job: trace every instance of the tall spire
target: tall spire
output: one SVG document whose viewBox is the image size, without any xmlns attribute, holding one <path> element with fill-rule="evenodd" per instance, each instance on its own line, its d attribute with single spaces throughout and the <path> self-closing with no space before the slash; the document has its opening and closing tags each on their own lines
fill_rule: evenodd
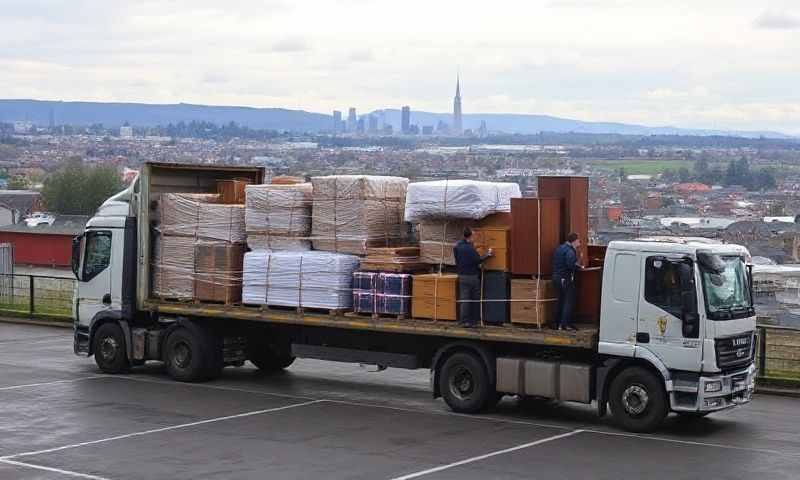
<svg viewBox="0 0 800 480">
<path fill-rule="evenodd" d="M 456 91 L 454 99 L 453 108 L 453 133 L 456 135 L 460 135 L 463 133 L 462 116 L 462 111 L 460 89 L 460 71 L 457 75 L 457 80 Z"/>
</svg>

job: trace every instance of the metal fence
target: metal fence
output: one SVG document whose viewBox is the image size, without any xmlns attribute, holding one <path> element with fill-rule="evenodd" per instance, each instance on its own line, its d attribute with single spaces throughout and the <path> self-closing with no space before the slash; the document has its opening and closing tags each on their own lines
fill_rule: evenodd
<svg viewBox="0 0 800 480">
<path fill-rule="evenodd" d="M 76 283 L 75 279 L 50 276 L 0 273 L 0 314 L 25 315 L 32 317 L 41 316 L 70 318 L 72 312 L 72 306 L 73 294 Z"/>
<path fill-rule="evenodd" d="M 757 373 L 759 378 L 767 379 L 800 381 L 800 329 L 793 327 L 759 325 L 757 329 L 756 344 L 757 351 L 756 356 Z"/>
</svg>

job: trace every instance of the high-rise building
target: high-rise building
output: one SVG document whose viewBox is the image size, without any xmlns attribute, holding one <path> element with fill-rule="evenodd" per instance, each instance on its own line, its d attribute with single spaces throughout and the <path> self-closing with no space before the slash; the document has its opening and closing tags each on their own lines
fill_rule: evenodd
<svg viewBox="0 0 800 480">
<path fill-rule="evenodd" d="M 354 107 L 350 107 L 348 113 L 347 124 L 347 128 L 348 132 L 355 132 L 357 127 L 357 123 L 356 108 Z"/>
<path fill-rule="evenodd" d="M 341 126 L 342 122 L 342 112 L 334 109 L 333 114 L 333 132 L 335 133 L 339 133 L 340 131 Z"/>
<path fill-rule="evenodd" d="M 124 138 L 128 139 L 133 138 L 133 127 L 127 124 L 127 121 L 126 124 L 120 127 L 119 132 L 119 137 Z"/>
<path fill-rule="evenodd" d="M 462 114 L 462 110 L 460 90 L 460 79 L 457 75 L 457 82 L 456 91 L 454 99 L 453 116 L 453 133 L 456 135 L 460 135 L 463 133 Z"/>
<path fill-rule="evenodd" d="M 365 117 L 363 116 L 358 119 L 357 123 L 357 127 L 356 129 L 358 133 L 364 133 L 365 131 Z"/>
<path fill-rule="evenodd" d="M 479 130 L 479 137 L 482 138 L 486 138 L 488 135 L 488 131 L 487 126 L 485 121 L 481 121 L 480 127 Z"/>
<path fill-rule="evenodd" d="M 401 132 L 404 134 L 408 134 L 410 125 L 410 106 L 403 106 L 401 116 Z"/>
<path fill-rule="evenodd" d="M 376 115 L 370 114 L 368 117 L 368 132 L 372 133 L 376 133 L 378 130 L 378 118 Z"/>
</svg>

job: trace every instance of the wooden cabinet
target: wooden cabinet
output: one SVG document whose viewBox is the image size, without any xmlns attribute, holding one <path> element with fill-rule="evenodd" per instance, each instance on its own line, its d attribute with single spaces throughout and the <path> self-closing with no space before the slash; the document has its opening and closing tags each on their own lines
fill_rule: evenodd
<svg viewBox="0 0 800 480">
<path fill-rule="evenodd" d="M 520 275 L 552 275 L 552 255 L 562 239 L 561 224 L 561 200 L 556 198 L 511 198 L 511 209 L 512 224 L 511 233 L 511 272 Z"/>
<path fill-rule="evenodd" d="M 510 318 L 512 323 L 519 324 L 531 324 L 540 327 L 554 322 L 557 303 L 557 294 L 550 280 L 524 279 L 511 279 L 511 297 Z"/>
<path fill-rule="evenodd" d="M 458 275 L 452 274 L 422 274 L 413 276 L 412 285 L 412 317 L 429 319 L 454 321 L 457 319 Z"/>
<path fill-rule="evenodd" d="M 562 200 L 561 223 L 561 236 L 560 241 L 564 241 L 566 236 L 572 232 L 577 233 L 582 243 L 581 247 L 578 249 L 579 261 L 585 262 L 587 258 L 588 230 L 588 177 L 564 176 L 539 176 L 538 181 L 538 195 L 543 198 L 558 198 Z"/>
<path fill-rule="evenodd" d="M 509 271 L 511 266 L 510 231 L 506 228 L 481 228 L 473 230 L 473 241 L 476 249 L 480 255 L 485 255 L 489 248 L 493 248 L 493 256 L 485 260 L 482 265 L 485 270 Z"/>
</svg>

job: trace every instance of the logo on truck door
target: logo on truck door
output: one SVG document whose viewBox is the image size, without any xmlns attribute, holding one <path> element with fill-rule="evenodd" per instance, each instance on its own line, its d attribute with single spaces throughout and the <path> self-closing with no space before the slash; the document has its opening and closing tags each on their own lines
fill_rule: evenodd
<svg viewBox="0 0 800 480">
<path fill-rule="evenodd" d="M 660 336 L 664 336 L 666 332 L 668 320 L 665 316 L 662 316 L 658 318 L 657 322 L 657 326 Z"/>
</svg>

